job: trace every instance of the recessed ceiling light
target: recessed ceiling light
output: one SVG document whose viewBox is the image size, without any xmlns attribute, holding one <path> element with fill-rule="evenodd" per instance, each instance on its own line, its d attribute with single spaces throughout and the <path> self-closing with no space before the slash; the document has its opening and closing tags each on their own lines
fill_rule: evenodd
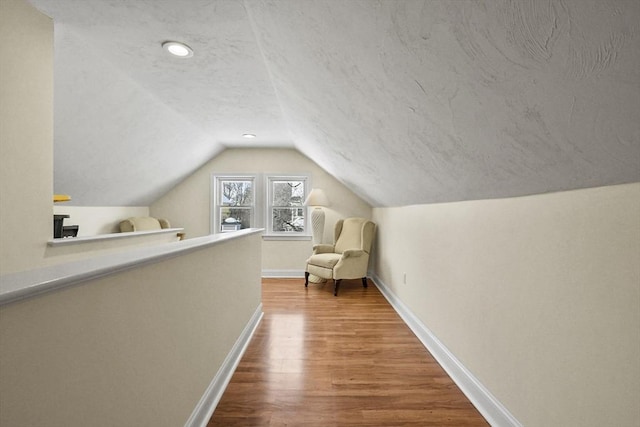
<svg viewBox="0 0 640 427">
<path fill-rule="evenodd" d="M 173 55 L 182 58 L 188 58 L 193 56 L 193 51 L 190 47 L 185 44 L 171 41 L 167 41 L 162 44 L 163 48 Z"/>
<path fill-rule="evenodd" d="M 251 139 L 256 138 L 256 135 L 254 134 L 249 133 L 245 133 L 242 135 L 244 138 Z"/>
</svg>

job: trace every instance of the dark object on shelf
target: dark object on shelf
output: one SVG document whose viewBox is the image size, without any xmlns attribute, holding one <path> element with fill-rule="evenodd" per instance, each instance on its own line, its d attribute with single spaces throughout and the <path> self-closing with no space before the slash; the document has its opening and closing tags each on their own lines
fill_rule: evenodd
<svg viewBox="0 0 640 427">
<path fill-rule="evenodd" d="M 77 225 L 72 225 L 68 226 L 63 226 L 62 235 L 63 238 L 66 238 L 77 237 L 79 226 Z"/>
<path fill-rule="evenodd" d="M 54 217 L 53 224 L 53 237 L 56 238 L 60 238 L 62 237 L 63 225 L 63 220 L 70 217 L 70 215 L 58 215 L 54 214 L 53 217 Z"/>
</svg>

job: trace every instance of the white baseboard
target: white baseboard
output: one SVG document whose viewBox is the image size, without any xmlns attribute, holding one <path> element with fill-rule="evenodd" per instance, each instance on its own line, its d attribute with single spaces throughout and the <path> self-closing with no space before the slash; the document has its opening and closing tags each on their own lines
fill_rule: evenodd
<svg viewBox="0 0 640 427">
<path fill-rule="evenodd" d="M 304 278 L 304 270 L 266 270 L 262 269 L 262 277 L 265 278 Z"/>
<path fill-rule="evenodd" d="M 301 269 L 302 270 L 290 270 L 268 269 L 263 269 L 261 273 L 263 278 L 304 278 L 305 270 Z M 373 277 L 373 273 L 368 271 L 367 276 L 369 277 Z"/>
<path fill-rule="evenodd" d="M 519 422 L 480 382 L 438 339 L 411 311 L 390 289 L 376 274 L 371 275 L 377 287 L 409 327 L 461 390 L 489 423 L 494 427 L 523 427 Z"/>
<path fill-rule="evenodd" d="M 206 427 L 230 380 L 242 357 L 253 335 L 263 316 L 262 303 L 260 303 L 216 374 L 185 424 L 185 427 Z"/>
</svg>

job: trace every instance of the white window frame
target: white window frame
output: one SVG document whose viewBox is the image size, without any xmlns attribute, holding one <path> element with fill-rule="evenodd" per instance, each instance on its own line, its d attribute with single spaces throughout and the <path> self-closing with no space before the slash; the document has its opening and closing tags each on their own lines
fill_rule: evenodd
<svg viewBox="0 0 640 427">
<path fill-rule="evenodd" d="M 251 207 L 252 211 L 252 221 L 251 228 L 259 228 L 263 226 L 261 211 L 261 193 L 262 186 L 259 175 L 255 174 L 237 174 L 225 173 L 223 174 L 212 174 L 211 185 L 211 197 L 210 204 L 211 208 L 210 223 L 210 234 L 216 234 L 226 232 L 221 230 L 220 208 L 222 207 L 221 200 L 222 181 L 253 181 L 253 203 Z"/>
<path fill-rule="evenodd" d="M 271 180 L 299 180 L 305 182 L 305 200 L 311 189 L 311 175 L 307 173 L 291 174 L 233 173 L 212 173 L 210 189 L 210 234 L 223 233 L 220 229 L 220 203 L 219 196 L 221 189 L 221 182 L 227 180 L 253 180 L 254 184 L 253 217 L 252 227 L 265 229 L 263 240 L 312 240 L 310 216 L 310 211 L 307 206 L 303 206 L 305 217 L 305 229 L 304 233 L 291 232 L 271 233 L 272 221 L 270 202 L 271 198 Z"/>
<path fill-rule="evenodd" d="M 267 174 L 265 181 L 266 189 L 265 194 L 266 198 L 265 209 L 265 237 L 273 239 L 308 240 L 311 235 L 309 228 L 310 224 L 308 208 L 304 205 L 300 206 L 304 213 L 304 229 L 303 233 L 292 231 L 273 232 L 273 216 L 272 211 L 274 207 L 272 203 L 273 199 L 273 187 L 272 183 L 275 181 L 302 181 L 304 184 L 304 192 L 303 201 L 307 197 L 310 191 L 311 181 L 310 174 L 297 174 L 293 175 L 281 174 Z"/>
</svg>

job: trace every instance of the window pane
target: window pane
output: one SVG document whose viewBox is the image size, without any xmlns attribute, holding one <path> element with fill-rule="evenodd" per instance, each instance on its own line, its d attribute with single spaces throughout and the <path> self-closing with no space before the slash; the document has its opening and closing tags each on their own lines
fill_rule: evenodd
<svg viewBox="0 0 640 427">
<path fill-rule="evenodd" d="M 221 181 L 221 197 L 220 204 L 224 206 L 251 206 L 253 203 L 253 182 L 248 180 L 244 181 L 236 180 L 228 180 L 226 181 Z"/>
<path fill-rule="evenodd" d="M 290 206 L 302 206 L 304 201 L 304 181 L 272 181 L 273 201 L 273 206 L 285 207 Z"/>
<path fill-rule="evenodd" d="M 221 217 L 220 231 L 233 231 L 252 227 L 252 208 L 230 207 L 220 207 L 220 219 Z"/>
<path fill-rule="evenodd" d="M 295 208 L 275 208 L 271 211 L 273 212 L 272 232 L 304 232 L 304 216 L 298 214 L 301 209 Z"/>
</svg>

